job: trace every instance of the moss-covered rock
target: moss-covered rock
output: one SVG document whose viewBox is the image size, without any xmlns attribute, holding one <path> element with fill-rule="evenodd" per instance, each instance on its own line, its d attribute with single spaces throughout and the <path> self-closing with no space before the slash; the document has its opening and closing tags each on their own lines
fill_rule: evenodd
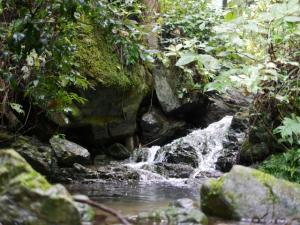
<svg viewBox="0 0 300 225">
<path fill-rule="evenodd" d="M 230 172 L 217 180 L 215 179 L 208 180 L 201 188 L 201 202 L 202 210 L 209 215 L 215 216 L 227 219 L 240 219 L 244 218 L 261 219 L 269 221 L 277 219 L 292 219 L 299 215 L 300 209 L 300 185 L 277 179 L 269 175 L 254 169 L 240 166 L 234 166 Z"/>
<path fill-rule="evenodd" d="M 113 87 L 117 88 L 130 89 L 134 87 L 139 87 L 142 92 L 146 85 L 143 86 L 144 81 L 144 77 L 140 76 L 139 66 L 137 65 L 132 68 L 128 69 L 123 66 L 117 54 L 115 52 L 117 51 L 113 47 L 107 40 L 105 36 L 103 31 L 93 26 L 89 25 L 81 25 L 81 26 L 78 32 L 79 33 L 78 38 L 75 42 L 77 48 L 76 55 L 76 59 L 80 67 L 80 70 L 83 75 L 89 78 L 90 81 L 95 83 L 100 84 L 104 87 Z"/>
<path fill-rule="evenodd" d="M 11 149 L 7 150 L 0 150 L 0 223 L 7 225 L 19 224 L 26 225 L 81 225 L 80 216 L 78 211 L 73 202 L 71 197 L 62 185 L 50 185 L 45 178 L 32 169 L 32 168 L 18 153 Z"/>
<path fill-rule="evenodd" d="M 52 147 L 47 146 L 36 139 L 31 137 L 19 136 L 12 142 L 11 147 L 18 152 L 21 156 L 25 158 L 28 163 L 36 170 L 44 175 L 50 176 L 57 165 L 57 161 L 54 152 L 51 148 Z"/>
<path fill-rule="evenodd" d="M 148 75 L 144 67 L 138 64 L 128 67 L 123 66 L 118 55 L 106 36 L 104 31 L 89 25 L 82 25 L 78 32 L 78 38 L 75 42 L 77 46 L 76 58 L 82 75 L 86 76 L 92 85 L 90 90 L 80 93 L 89 101 L 84 105 L 74 111 L 70 126 L 70 133 L 74 139 L 81 139 L 82 131 L 86 137 L 86 144 L 99 143 L 108 140 L 130 136 L 136 131 L 136 117 L 142 100 L 149 89 L 147 79 Z"/>
</svg>

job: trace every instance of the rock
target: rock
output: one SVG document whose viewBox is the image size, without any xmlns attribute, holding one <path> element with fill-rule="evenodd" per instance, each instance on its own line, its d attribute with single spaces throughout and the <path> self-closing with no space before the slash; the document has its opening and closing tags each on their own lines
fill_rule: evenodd
<svg viewBox="0 0 300 225">
<path fill-rule="evenodd" d="M 152 166 L 152 170 L 157 173 L 165 177 L 174 178 L 189 178 L 192 173 L 193 173 L 194 169 L 192 166 L 183 164 L 179 164 L 161 163 L 157 163 Z"/>
<path fill-rule="evenodd" d="M 278 142 L 271 131 L 278 127 L 282 123 L 281 118 L 285 117 L 280 113 L 291 106 L 287 105 L 282 105 L 276 97 L 271 97 L 266 94 L 261 93 L 261 94 L 256 95 L 253 103 L 250 108 L 249 117 L 249 123 L 250 125 L 246 137 L 245 141 L 242 146 L 240 156 L 240 164 L 245 165 L 250 165 L 264 160 L 271 155 L 277 153 L 281 153 L 286 150 L 282 145 L 278 144 Z"/>
<path fill-rule="evenodd" d="M 184 132 L 185 125 L 186 125 L 184 121 L 178 121 L 169 119 L 161 112 L 157 109 L 153 108 L 152 110 L 142 115 L 140 123 L 141 132 L 142 138 L 142 142 L 146 144 L 150 143 L 150 147 L 152 145 L 162 145 L 167 143 L 174 139 L 179 137 L 179 134 Z"/>
<path fill-rule="evenodd" d="M 90 158 L 90 154 L 88 150 L 73 142 L 55 136 L 50 139 L 50 143 L 53 149 L 58 160 L 58 163 L 63 166 L 71 166 L 75 163 L 77 162 L 82 164 L 86 164 L 89 163 Z"/>
<path fill-rule="evenodd" d="M 164 156 L 163 162 L 174 164 L 186 164 L 191 166 L 195 168 L 197 168 L 199 163 L 198 160 L 197 150 L 192 146 L 187 143 L 186 143 L 180 139 L 177 140 L 179 141 L 163 146 L 158 152 L 158 154 L 163 154 Z"/>
<path fill-rule="evenodd" d="M 246 112 L 239 112 L 234 115 L 233 119 L 228 132 L 226 136 L 226 141 L 223 142 L 223 147 L 224 147 L 222 156 L 220 156 L 217 160 L 216 165 L 216 169 L 217 169 L 223 172 L 227 172 L 231 170 L 232 166 L 238 163 L 239 161 L 239 156 L 243 142 L 244 142 L 247 130 L 249 126 L 248 113 Z"/>
<path fill-rule="evenodd" d="M 120 139 L 124 139 L 129 136 L 132 136 L 135 132 L 137 127 L 136 122 L 138 109 L 143 98 L 143 94 L 136 91 L 123 91 L 119 89 L 98 87 L 94 90 L 92 90 L 84 96 L 89 100 L 88 103 L 81 107 L 80 112 L 81 112 L 80 117 L 75 120 L 71 123 L 71 128 L 69 134 L 76 139 L 80 140 L 83 133 L 88 133 L 88 139 L 86 144 L 110 143 L 114 140 Z"/>
<path fill-rule="evenodd" d="M 262 161 L 272 154 L 272 151 L 270 151 L 268 144 L 264 142 L 252 144 L 249 140 L 248 138 L 243 144 L 240 155 L 240 163 L 243 165 L 249 165 Z"/>
<path fill-rule="evenodd" d="M 73 166 L 74 168 L 77 172 L 86 173 L 90 172 L 90 170 L 82 165 L 78 163 L 74 163 Z"/>
<path fill-rule="evenodd" d="M 209 95 L 209 99 L 210 101 L 207 107 L 206 114 L 204 121 L 206 125 L 208 125 L 214 122 L 218 121 L 224 117 L 230 115 L 234 115 L 239 112 L 247 110 L 249 106 L 252 99 L 252 97 L 246 96 L 237 90 L 232 90 L 232 91 L 225 93 L 220 96 L 214 93 L 206 93 Z"/>
<path fill-rule="evenodd" d="M 178 91 L 180 86 L 184 87 L 184 83 L 180 82 L 178 78 L 181 75 L 182 71 L 177 67 L 166 68 L 166 67 L 158 63 L 153 69 L 154 81 L 155 91 L 160 104 L 163 110 L 167 114 L 173 114 L 180 118 L 188 118 L 190 113 L 201 115 L 201 112 L 203 115 L 206 107 L 207 99 L 199 92 L 188 93 L 187 92 L 188 96 L 182 96 L 182 98 L 179 98 Z"/>
<path fill-rule="evenodd" d="M 242 146 L 241 148 L 240 157 L 240 162 L 238 163 L 245 165 L 250 165 L 264 160 L 269 156 L 274 153 L 281 152 L 280 148 L 281 146 L 277 144 L 274 140 L 274 137 L 270 135 L 269 131 L 263 126 L 265 125 L 258 124 L 250 126 L 248 134 L 245 141 Z"/>
<path fill-rule="evenodd" d="M 137 218 L 137 225 L 150 224 L 157 224 L 180 225 L 204 225 L 208 224 L 208 219 L 200 210 L 196 208 L 191 204 L 193 201 L 189 199 L 179 199 L 169 207 L 165 209 L 159 210 L 149 213 L 144 213 L 140 214 Z"/>
<path fill-rule="evenodd" d="M 84 169 L 80 167 L 74 168 L 58 168 L 55 172 L 55 176 L 53 176 L 53 181 L 62 183 L 79 182 L 90 182 L 102 180 L 123 181 L 127 181 L 131 180 L 138 181 L 140 177 L 139 173 L 137 171 L 126 166 L 120 165 L 119 163 L 104 166 L 87 168 Z"/>
<path fill-rule="evenodd" d="M 285 218 L 286 219 L 292 219 L 298 217 L 300 210 L 300 185 L 275 178 L 257 170 L 241 166 L 234 166 L 232 170 L 229 173 L 218 179 L 209 179 L 201 188 L 201 203 L 202 209 L 206 214 L 226 219 L 232 219 L 239 220 L 243 218 L 256 219 L 262 219 L 268 221 Z"/>
<path fill-rule="evenodd" d="M 109 180 L 120 181 L 124 181 L 135 180 L 136 181 L 140 179 L 140 177 L 139 173 L 135 170 L 129 167 L 121 165 L 117 164 L 119 165 L 104 166 L 104 167 L 97 168 L 98 178 L 100 179 Z"/>
<path fill-rule="evenodd" d="M 37 139 L 28 137 L 20 136 L 21 137 L 17 137 L 15 141 L 11 144 L 11 147 L 17 151 L 20 155 L 24 157 L 29 164 L 36 170 L 44 175 L 50 177 L 55 167 L 57 167 L 57 160 L 54 151 L 50 148 L 52 147 L 47 146 L 39 141 Z"/>
<path fill-rule="evenodd" d="M 50 185 L 45 178 L 32 169 L 32 168 L 18 153 L 11 149 L 9 150 L 0 150 L 0 216 L 0 223 L 7 225 L 19 224 L 34 225 L 52 225 L 56 224 L 65 225 L 81 225 L 80 216 L 71 196 L 62 185 Z"/>
<path fill-rule="evenodd" d="M 106 154 L 115 159 L 119 160 L 123 160 L 129 158 L 131 154 L 126 147 L 121 144 L 117 143 L 112 145 L 106 150 Z"/>
</svg>

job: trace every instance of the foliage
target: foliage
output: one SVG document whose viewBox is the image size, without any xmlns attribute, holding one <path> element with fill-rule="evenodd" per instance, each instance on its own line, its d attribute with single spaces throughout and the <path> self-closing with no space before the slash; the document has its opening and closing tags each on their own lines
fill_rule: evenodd
<svg viewBox="0 0 300 225">
<path fill-rule="evenodd" d="M 86 79 L 77 72 L 78 67 L 74 59 L 73 54 L 76 49 L 71 40 L 76 36 L 75 28 L 78 20 L 81 14 L 85 13 L 87 2 L 71 0 L 67 1 L 27 1 L 5 0 L 0 2 L 1 6 L 0 23 L 1 21 L 0 36 L 0 44 L 1 48 L 0 63 L 0 80 L 2 101 L 1 114 L 7 113 L 7 105 L 11 106 L 14 111 L 24 114 L 21 104 L 16 103 L 19 93 L 23 92 L 29 99 L 43 108 L 49 110 L 62 110 L 73 102 L 84 103 L 85 100 L 72 91 L 72 87 L 86 89 L 89 85 Z"/>
<path fill-rule="evenodd" d="M 97 6 L 97 12 L 95 15 L 94 21 L 101 27 L 108 31 L 109 31 L 109 39 L 116 50 L 119 54 L 121 58 L 121 62 L 128 66 L 135 64 L 141 61 L 146 61 L 153 62 L 153 57 L 154 51 L 150 51 L 145 47 L 144 40 L 146 35 L 144 25 L 143 27 L 144 10 L 145 6 L 140 1 L 136 0 L 127 1 L 117 0 L 115 1 L 98 1 Z"/>
<path fill-rule="evenodd" d="M 281 138 L 280 140 L 283 142 L 286 142 L 290 144 L 291 145 L 296 144 L 300 146 L 300 117 L 294 115 L 293 113 L 292 118 L 285 117 L 283 121 L 281 126 L 277 127 L 274 131 L 275 134 L 280 134 Z"/>
<path fill-rule="evenodd" d="M 91 26 L 96 30 L 101 29 L 106 36 L 105 42 L 115 47 L 112 51 L 119 53 L 121 63 L 118 67 L 120 71 L 125 66 L 131 66 L 138 63 L 153 60 L 152 56 L 153 52 L 147 50 L 143 43 L 145 34 L 142 23 L 144 5 L 135 0 L 129 1 L 118 0 L 114 1 L 103 0 L 99 1 L 60 0 L 44 1 L 37 1 L 1 0 L 0 5 L 0 45 L 1 49 L 0 60 L 0 99 L 1 103 L 0 112 L 2 118 L 8 114 L 10 109 L 23 116 L 29 107 L 23 107 L 24 95 L 27 103 L 35 105 L 48 113 L 68 110 L 73 103 L 83 104 L 86 100 L 79 95 L 79 89 L 87 89 L 91 85 L 82 70 L 82 64 L 78 63 L 81 48 L 77 45 L 84 25 Z"/>
<path fill-rule="evenodd" d="M 300 163 L 300 150 L 299 148 L 297 149 L 292 149 L 285 153 L 280 154 L 271 156 L 271 157 L 263 162 L 259 167 L 259 169 L 263 171 L 273 175 L 280 178 L 286 179 L 293 182 L 297 182 L 300 183 L 300 169 L 299 171 Z"/>
<path fill-rule="evenodd" d="M 171 67 L 175 65 L 181 69 L 182 71 L 178 87 L 178 95 L 180 98 L 184 96 L 188 99 L 188 94 L 195 91 L 202 92 L 205 84 L 209 82 L 212 76 L 217 73 L 220 68 L 220 64 L 214 54 L 213 50 L 210 46 L 210 42 L 214 36 L 213 27 L 220 23 L 222 14 L 222 12 L 210 7 L 207 3 L 207 1 L 197 1 L 191 0 L 177 1 L 161 0 L 161 9 L 162 13 L 159 22 L 162 28 L 161 35 L 161 44 L 163 49 L 158 58 L 167 66 Z"/>
</svg>

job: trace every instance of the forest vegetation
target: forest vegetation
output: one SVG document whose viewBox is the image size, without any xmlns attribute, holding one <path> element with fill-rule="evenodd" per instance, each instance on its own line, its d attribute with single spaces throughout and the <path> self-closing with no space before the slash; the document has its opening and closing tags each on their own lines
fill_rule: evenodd
<svg viewBox="0 0 300 225">
<path fill-rule="evenodd" d="M 261 171 L 291 182 L 300 183 L 300 0 L 239 0 L 223 1 L 223 7 L 216 7 L 211 1 L 199 0 L 103 0 L 99 1 L 91 0 L 0 0 L 0 147 L 8 132 L 15 137 L 22 135 L 35 135 L 34 127 L 41 126 L 45 122 L 51 124 L 50 134 L 64 139 L 64 132 L 75 117 L 87 127 L 92 124 L 98 127 L 128 119 L 128 112 L 133 112 L 134 124 L 141 119 L 142 108 L 150 108 L 161 100 L 155 96 L 155 71 L 157 67 L 166 69 L 176 76 L 174 80 L 176 100 L 193 105 L 195 96 L 202 96 L 206 103 L 215 96 L 222 98 L 233 92 L 238 92 L 251 101 L 245 112 L 248 121 L 248 125 L 245 139 L 239 150 L 242 164 L 251 165 Z M 121 113 L 99 117 L 86 116 L 86 107 L 94 104 L 89 94 L 98 89 L 121 91 Z M 113 139 L 127 143 L 128 137 L 141 127 L 134 125 L 133 131 L 128 135 L 123 133 Z M 55 124 L 56 115 L 62 116 L 66 127 Z M 169 113 L 162 107 L 166 117 L 182 113 L 180 110 Z M 113 143 L 105 139 L 105 146 Z M 107 100 L 112 97 L 107 94 Z"/>
</svg>

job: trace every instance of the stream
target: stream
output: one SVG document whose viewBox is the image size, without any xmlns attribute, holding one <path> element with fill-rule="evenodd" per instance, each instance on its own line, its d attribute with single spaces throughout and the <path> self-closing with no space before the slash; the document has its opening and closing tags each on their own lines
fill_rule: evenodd
<svg viewBox="0 0 300 225">
<path fill-rule="evenodd" d="M 158 146 L 137 149 L 128 161 L 123 162 L 123 165 L 138 171 L 140 178 L 138 182 L 97 181 L 90 183 L 83 183 L 69 185 L 68 188 L 72 193 L 78 193 L 88 195 L 91 199 L 104 204 L 117 210 L 127 217 L 133 217 L 143 212 L 149 212 L 167 207 L 170 203 L 181 198 L 189 198 L 194 200 L 197 205 L 200 201 L 199 188 L 202 182 L 209 177 L 214 177 L 222 174 L 215 169 L 215 164 L 218 158 L 222 155 L 223 143 L 226 139 L 227 134 L 232 121 L 232 116 L 226 116 L 221 120 L 210 125 L 204 129 L 196 129 L 186 136 L 178 139 L 162 147 Z M 164 163 L 179 166 L 178 171 L 174 170 L 163 173 L 157 171 L 157 165 L 164 165 Z M 182 178 L 175 177 L 177 174 L 182 172 L 182 168 L 186 168 L 188 166 L 189 170 L 188 177 Z M 187 165 L 190 161 L 194 165 L 193 168 Z M 117 222 L 110 218 L 110 224 Z M 213 224 L 219 224 L 218 221 L 213 220 Z"/>
</svg>

